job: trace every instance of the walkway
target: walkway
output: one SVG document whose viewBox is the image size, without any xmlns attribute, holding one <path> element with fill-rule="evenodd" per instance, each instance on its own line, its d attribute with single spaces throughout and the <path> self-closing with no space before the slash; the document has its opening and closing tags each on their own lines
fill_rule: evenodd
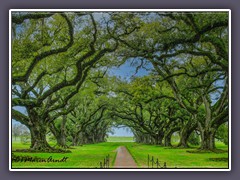
<svg viewBox="0 0 240 180">
<path fill-rule="evenodd" d="M 117 156 L 115 162 L 114 168 L 137 168 L 137 165 L 132 157 L 126 148 L 127 147 L 121 146 L 119 148 L 118 146 L 117 152 Z"/>
</svg>

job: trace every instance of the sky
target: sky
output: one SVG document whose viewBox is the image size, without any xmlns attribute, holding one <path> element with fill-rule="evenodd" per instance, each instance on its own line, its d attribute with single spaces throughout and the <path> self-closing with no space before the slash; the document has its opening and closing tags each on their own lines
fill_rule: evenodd
<svg viewBox="0 0 240 180">
<path fill-rule="evenodd" d="M 120 128 L 113 127 L 113 129 L 112 127 L 113 133 L 108 133 L 109 136 L 129 136 L 133 137 L 134 136 L 132 132 L 129 128 L 120 127 Z"/>
<path fill-rule="evenodd" d="M 119 67 L 114 67 L 109 70 L 110 75 L 121 76 L 119 77 L 126 78 L 128 80 L 133 76 L 138 76 L 140 77 L 148 74 L 150 72 L 148 71 L 147 70 L 143 68 L 139 68 L 139 69 L 136 74 L 136 67 L 132 66 L 130 61 L 126 61 L 124 64 Z M 152 68 L 153 67 L 149 64 L 148 63 L 148 68 Z"/>
</svg>

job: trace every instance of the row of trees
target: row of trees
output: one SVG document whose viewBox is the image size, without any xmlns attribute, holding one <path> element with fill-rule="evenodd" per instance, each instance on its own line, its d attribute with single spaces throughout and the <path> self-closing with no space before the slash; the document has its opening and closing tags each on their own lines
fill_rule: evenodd
<svg viewBox="0 0 240 180">
<path fill-rule="evenodd" d="M 49 129 L 61 147 L 66 147 L 66 140 L 70 135 L 72 145 L 99 142 L 103 141 L 113 122 L 118 121 L 132 128 L 138 142 L 161 144 L 170 145 L 171 134 L 176 131 L 180 131 L 181 139 L 180 146 L 186 146 L 189 135 L 196 129 L 201 135 L 201 149 L 215 149 L 214 142 L 218 127 L 228 121 L 228 14 L 223 12 L 207 13 L 161 13 L 157 12 L 147 13 L 96 13 L 74 12 L 70 13 L 48 12 L 13 12 L 12 19 L 12 118 L 29 128 L 31 135 L 31 149 L 39 151 L 54 151 L 45 138 Z M 108 69 L 114 66 L 119 66 L 127 61 L 131 61 L 136 68 L 136 72 L 141 68 L 149 69 L 150 74 L 144 77 L 133 78 L 127 81 L 109 76 Z M 25 114 L 16 107 L 22 106 L 27 110 Z"/>
<path fill-rule="evenodd" d="M 148 76 L 134 78 L 130 83 L 128 82 L 120 81 L 115 91 L 117 95 L 114 98 L 112 105 L 111 114 L 118 124 L 124 124 L 132 129 L 137 142 L 161 145 L 164 146 L 172 146 L 171 141 L 172 135 L 179 131 L 180 141 L 178 145 L 180 147 L 188 147 L 188 144 L 190 136 L 201 136 L 201 149 L 210 149 L 210 148 L 204 148 L 205 145 L 202 138 L 202 133 L 198 124 L 205 121 L 205 108 L 203 103 L 204 102 L 199 102 L 198 112 L 194 115 L 190 113 L 179 105 L 179 104 L 175 98 L 170 86 L 165 82 L 158 82 L 159 77 L 156 79 L 150 75 Z M 215 139 L 223 140 L 226 144 L 226 139 L 228 139 L 228 134 L 226 137 L 227 119 L 225 119 L 217 126 L 215 126 L 213 138 L 211 142 L 212 149 L 215 149 Z M 191 89 L 189 84 L 185 84 L 188 89 L 188 98 L 190 103 L 194 99 L 197 93 L 195 89 L 193 90 L 194 96 L 190 94 L 189 89 Z M 154 78 L 157 81 L 153 81 Z M 201 101 L 201 99 L 197 100 Z"/>
<path fill-rule="evenodd" d="M 106 57 L 118 48 L 118 41 L 114 40 L 109 34 L 105 32 L 103 24 L 94 19 L 98 17 L 92 13 L 66 13 L 50 12 L 46 13 L 22 12 L 14 12 L 12 15 L 12 107 L 23 106 L 26 110 L 26 115 L 15 108 L 12 109 L 12 118 L 20 122 L 30 129 L 31 137 L 31 149 L 39 151 L 53 150 L 46 140 L 46 135 L 47 131 L 50 126 L 57 138 L 57 132 L 54 126 L 54 122 L 59 118 L 67 115 L 75 109 L 76 109 L 74 100 L 87 78 L 90 71 L 92 75 L 96 72 L 90 70 L 103 66 L 107 61 Z M 98 74 L 96 73 L 97 77 L 91 77 L 97 79 Z"/>
<path fill-rule="evenodd" d="M 15 141 L 19 140 L 18 138 L 20 138 L 20 141 L 24 144 L 28 142 L 30 139 L 30 135 L 29 131 L 26 127 L 26 126 L 23 125 L 18 123 L 15 123 L 12 127 L 12 137 L 13 137 Z"/>
<path fill-rule="evenodd" d="M 104 91 L 99 91 L 103 88 L 94 83 L 102 83 L 98 80 L 94 79 L 93 83 L 90 77 L 89 79 L 85 81 L 81 89 L 69 102 L 72 107 L 67 114 L 57 116 L 62 111 L 55 111 L 56 119 L 48 124 L 46 128 L 46 140 L 51 141 L 56 141 L 56 145 L 61 148 L 69 148 L 69 146 L 75 146 L 92 143 L 102 142 L 106 140 L 107 133 L 111 131 L 112 122 L 109 116 L 109 111 L 107 110 L 108 104 L 107 98 L 107 94 L 104 89 Z M 26 130 L 26 126 L 14 122 L 12 127 L 12 131 L 14 138 L 21 137 L 26 134 L 30 140 L 30 133 Z M 50 149 L 46 149 L 46 151 L 50 151 Z M 54 149 L 57 151 L 60 149 Z M 61 99 L 61 96 L 58 97 Z M 51 150 L 54 150 L 52 147 Z M 25 133 L 28 132 L 28 134 Z"/>
<path fill-rule="evenodd" d="M 228 95 L 229 91 L 228 62 L 228 15 L 222 12 L 218 13 L 175 13 L 157 13 L 142 17 L 143 20 L 141 26 L 136 25 L 137 30 L 132 33 L 130 37 L 124 38 L 114 37 L 124 44 L 120 52 L 121 56 L 126 59 L 131 59 L 137 63 L 137 68 L 142 67 L 148 67 L 149 62 L 153 68 L 152 76 L 147 77 L 151 80 L 135 80 L 140 88 L 131 93 L 127 92 L 128 98 L 136 99 L 136 92 L 140 93 L 140 100 L 135 101 L 131 112 L 125 112 L 125 115 L 131 115 L 134 122 L 142 127 L 144 131 L 135 131 L 140 140 L 145 142 L 146 132 L 158 144 L 162 144 L 162 138 L 165 137 L 165 144 L 169 145 L 169 137 L 176 129 L 180 129 L 181 139 L 180 146 L 186 146 L 187 139 L 193 130 L 199 130 L 201 137 L 201 149 L 209 149 L 211 150 L 215 148 L 215 137 L 217 129 L 224 123 L 228 122 Z M 145 123 L 150 123 L 149 128 L 140 125 Z M 148 114 L 146 119 L 142 118 L 144 113 Z M 135 15 L 132 21 L 137 21 Z M 151 91 L 151 87 L 156 90 Z M 150 99 L 141 99 L 146 97 Z M 122 116 L 121 113 L 116 116 Z M 123 117 L 130 120 L 129 117 Z M 147 102 L 146 106 L 143 102 Z M 168 123 L 172 121 L 176 123 Z M 149 97 L 148 92 L 151 92 Z M 145 83 L 146 85 L 140 85 Z"/>
</svg>

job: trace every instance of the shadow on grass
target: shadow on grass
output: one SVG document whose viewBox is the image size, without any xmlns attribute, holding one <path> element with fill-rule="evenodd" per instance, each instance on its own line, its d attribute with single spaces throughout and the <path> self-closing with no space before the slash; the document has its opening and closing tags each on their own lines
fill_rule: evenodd
<svg viewBox="0 0 240 180">
<path fill-rule="evenodd" d="M 216 149 L 212 150 L 205 150 L 197 149 L 195 150 L 188 150 L 185 152 L 192 153 L 200 154 L 209 153 L 214 153 L 218 154 L 222 153 L 226 153 L 229 151 L 227 150 Z"/>
<path fill-rule="evenodd" d="M 228 158 L 209 158 L 208 160 L 210 161 L 219 162 L 228 162 Z"/>
<path fill-rule="evenodd" d="M 193 149 L 195 147 L 191 147 L 189 146 L 190 147 L 177 146 L 169 146 L 164 148 L 165 149 Z"/>
<path fill-rule="evenodd" d="M 16 152 L 27 153 L 71 153 L 71 151 L 69 150 L 61 149 L 51 148 L 53 149 L 40 150 L 26 149 L 20 149 L 12 150 L 12 152 Z"/>
</svg>

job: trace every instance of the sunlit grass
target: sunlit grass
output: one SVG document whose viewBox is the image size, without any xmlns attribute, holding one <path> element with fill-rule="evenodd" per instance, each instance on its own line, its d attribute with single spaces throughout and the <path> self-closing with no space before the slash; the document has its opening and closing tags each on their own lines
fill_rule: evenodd
<svg viewBox="0 0 240 180">
<path fill-rule="evenodd" d="M 162 166 L 165 161 L 166 163 L 168 168 L 228 168 L 228 163 L 225 158 L 228 158 L 228 147 L 222 143 L 218 142 L 219 143 L 216 143 L 217 148 L 225 151 L 226 152 L 218 153 L 211 152 L 199 153 L 190 153 L 186 151 L 197 150 L 196 148 L 178 149 L 180 148 L 169 148 L 153 145 L 149 145 L 133 143 L 127 146 L 129 150 L 139 166 L 142 167 L 148 167 L 148 155 L 153 156 L 156 161 L 157 157 L 160 162 Z"/>
<path fill-rule="evenodd" d="M 116 149 L 120 146 L 126 146 L 132 155 L 137 164 L 140 168 L 147 168 L 148 162 L 147 164 L 148 153 L 150 156 L 154 156 L 155 160 L 158 158 L 162 166 L 165 161 L 168 168 L 228 168 L 228 163 L 225 158 L 228 158 L 227 146 L 220 142 L 216 143 L 217 148 L 227 152 L 219 153 L 210 152 L 202 153 L 190 153 L 186 151 L 197 150 L 197 147 L 194 147 L 185 149 L 173 148 L 169 148 L 153 145 L 140 144 L 132 142 L 103 142 L 105 143 L 92 144 L 75 147 L 71 148 L 72 153 L 26 153 L 14 152 L 15 155 L 37 157 L 48 159 L 51 155 L 53 159 L 61 159 L 64 157 L 68 157 L 66 162 L 12 162 L 12 168 L 100 168 L 100 163 L 109 153 L 110 157 L 110 168 L 114 167 L 114 163 L 116 155 Z M 20 142 L 13 142 L 13 150 L 20 149 L 25 149 L 29 148 L 30 144 L 24 144 L 24 145 Z M 121 141 L 119 140 L 126 141 L 130 140 L 130 138 L 124 137 L 115 137 L 111 140 Z M 54 142 L 49 144 L 54 145 Z"/>
<path fill-rule="evenodd" d="M 67 161 L 65 162 L 40 162 L 42 163 L 36 162 L 13 162 L 12 165 L 13 168 L 99 168 L 100 166 L 100 161 L 104 161 L 103 160 L 109 153 L 110 157 L 110 168 L 113 164 L 112 160 L 113 162 L 116 152 L 117 151 L 115 151 L 120 144 L 116 143 L 100 143 L 98 144 L 92 144 L 75 147 L 72 147 L 75 149 L 69 149 L 73 152 L 71 153 L 30 153 L 14 152 L 15 155 L 22 156 L 26 156 L 37 157 L 47 159 L 48 159 L 51 155 L 53 159 L 61 159 L 64 157 L 68 157 Z M 23 145 L 20 143 L 13 143 L 13 150 L 18 149 L 24 149 L 29 148 L 29 144 Z"/>
<path fill-rule="evenodd" d="M 125 137 L 123 136 L 124 137 L 119 136 L 121 137 L 115 136 L 111 136 L 107 138 L 107 142 L 134 142 L 134 137 Z"/>
</svg>

